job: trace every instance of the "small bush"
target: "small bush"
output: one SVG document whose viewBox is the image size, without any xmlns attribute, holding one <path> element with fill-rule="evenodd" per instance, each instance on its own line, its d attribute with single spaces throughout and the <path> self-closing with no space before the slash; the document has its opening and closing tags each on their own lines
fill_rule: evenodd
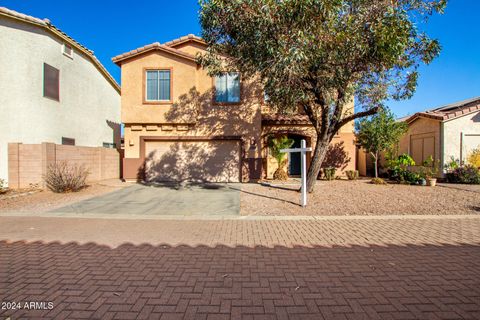
<svg viewBox="0 0 480 320">
<path fill-rule="evenodd" d="M 0 179 L 0 194 L 7 192 L 6 183 L 4 179 Z"/>
<path fill-rule="evenodd" d="M 387 183 L 381 178 L 374 178 L 369 182 L 372 184 L 380 185 L 384 185 Z"/>
<path fill-rule="evenodd" d="M 459 160 L 454 158 L 455 157 L 451 156 L 449 161 L 445 164 L 445 168 L 448 172 L 452 171 L 456 169 L 460 166 L 459 164 Z"/>
<path fill-rule="evenodd" d="M 359 174 L 358 170 L 347 170 L 346 173 L 348 180 L 357 180 L 359 176 Z"/>
<path fill-rule="evenodd" d="M 469 155 L 467 160 L 469 164 L 475 167 L 480 168 L 480 147 L 473 150 L 472 151 Z"/>
<path fill-rule="evenodd" d="M 323 168 L 323 174 L 326 180 L 331 181 L 335 179 L 335 176 L 336 168 L 334 167 Z"/>
<path fill-rule="evenodd" d="M 407 154 L 402 154 L 395 159 L 389 160 L 387 164 L 389 169 L 388 171 L 388 175 L 391 180 L 396 181 L 402 183 L 416 184 L 419 180 L 422 177 L 418 174 L 409 170 L 410 167 L 415 166 L 415 162 L 412 157 Z"/>
<path fill-rule="evenodd" d="M 57 193 L 74 192 L 78 191 L 86 187 L 86 180 L 89 174 L 89 171 L 83 165 L 79 166 L 75 165 L 70 165 L 65 161 L 53 164 L 48 167 L 46 177 L 45 175 L 44 179 L 48 188 Z"/>
<path fill-rule="evenodd" d="M 471 165 L 465 165 L 467 166 L 462 166 L 455 169 L 451 171 L 446 174 L 447 181 L 451 183 L 472 184 L 480 184 L 480 169 Z"/>
</svg>

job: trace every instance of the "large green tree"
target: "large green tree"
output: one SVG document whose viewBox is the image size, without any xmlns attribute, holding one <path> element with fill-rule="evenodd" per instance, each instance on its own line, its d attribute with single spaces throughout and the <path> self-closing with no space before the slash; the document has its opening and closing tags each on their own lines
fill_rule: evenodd
<svg viewBox="0 0 480 320">
<path fill-rule="evenodd" d="M 356 126 L 357 131 L 356 134 L 357 142 L 374 158 L 375 177 L 378 177 L 378 165 L 379 155 L 381 152 L 393 147 L 398 143 L 402 135 L 406 133 L 408 126 L 405 122 L 397 122 L 390 110 L 385 109 L 372 116 L 359 121 Z"/>
<path fill-rule="evenodd" d="M 442 13 L 446 5 L 446 0 L 200 0 L 202 35 L 208 45 L 207 53 L 198 58 L 212 75 L 224 70 L 239 70 L 244 78 L 253 77 L 262 82 L 272 104 L 281 113 L 297 112 L 299 105 L 308 117 L 316 132 L 317 137 L 315 149 L 307 177 L 308 191 L 312 191 L 330 142 L 341 127 L 353 120 L 377 113 L 388 99 L 406 99 L 412 96 L 416 88 L 418 75 L 417 70 L 421 63 L 429 63 L 440 53 L 439 43 L 422 32 L 421 28 L 435 12 Z M 355 113 L 347 108 L 354 96 L 356 100 Z"/>
</svg>

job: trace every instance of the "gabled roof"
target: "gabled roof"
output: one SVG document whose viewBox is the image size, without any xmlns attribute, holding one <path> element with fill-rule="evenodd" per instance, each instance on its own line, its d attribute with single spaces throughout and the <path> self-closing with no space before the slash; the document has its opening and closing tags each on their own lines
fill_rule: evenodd
<svg viewBox="0 0 480 320">
<path fill-rule="evenodd" d="M 4 7 L 0 7 L 0 17 L 6 17 L 41 27 L 50 32 L 74 48 L 86 55 L 103 75 L 112 86 L 120 93 L 120 86 L 96 57 L 93 51 L 88 49 L 59 29 L 53 25 L 49 19 L 41 19 L 24 14 L 18 12 Z"/>
<path fill-rule="evenodd" d="M 163 44 L 156 42 L 130 51 L 116 56 L 112 58 L 112 61 L 118 65 L 123 61 L 145 53 L 151 51 L 157 50 L 172 54 L 181 58 L 196 62 L 196 56 L 174 48 L 177 46 L 190 41 L 206 45 L 205 41 L 201 38 L 190 33 L 189 35 L 178 38 L 167 42 Z"/>
<path fill-rule="evenodd" d="M 480 111 L 480 97 L 477 97 L 446 105 L 432 109 L 420 112 L 418 112 L 411 116 L 402 118 L 408 123 L 410 123 L 421 117 L 426 118 L 432 119 L 440 121 L 445 121 L 454 119 L 474 112 Z"/>
<path fill-rule="evenodd" d="M 156 50 L 165 52 L 185 59 L 190 60 L 195 62 L 196 60 L 195 56 L 190 54 L 173 48 L 166 45 L 156 42 L 151 44 L 150 44 L 130 51 L 116 56 L 112 58 L 112 61 L 118 65 L 123 61 L 145 53 L 151 51 L 156 51 Z"/>
<path fill-rule="evenodd" d="M 199 43 L 203 45 L 206 45 L 206 43 L 202 38 L 197 36 L 193 34 L 189 34 L 186 36 L 184 36 L 164 43 L 164 45 L 171 47 L 175 47 L 179 45 L 190 41 Z"/>
</svg>

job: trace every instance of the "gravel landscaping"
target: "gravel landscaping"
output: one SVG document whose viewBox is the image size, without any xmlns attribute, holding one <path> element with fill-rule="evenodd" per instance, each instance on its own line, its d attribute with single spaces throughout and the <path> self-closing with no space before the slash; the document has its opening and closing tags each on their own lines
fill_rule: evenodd
<svg viewBox="0 0 480 320">
<path fill-rule="evenodd" d="M 314 192 L 308 196 L 308 205 L 306 209 L 299 206 L 300 193 L 294 189 L 299 187 L 294 182 L 280 186 L 270 187 L 257 184 L 243 184 L 241 195 L 241 215 L 350 215 L 424 215 L 429 214 L 433 215 L 454 214 L 480 214 L 480 185 L 439 184 L 435 187 L 426 187 L 394 184 L 382 185 L 373 185 L 367 180 L 350 181 L 346 180 L 337 180 L 333 181 L 318 181 Z"/>
<path fill-rule="evenodd" d="M 64 193 L 55 193 L 49 190 L 36 190 L 32 189 L 15 191 L 10 191 L 0 195 L 0 212 L 22 212 L 41 213 L 83 200 L 111 192 L 123 188 L 126 184 L 122 183 L 118 180 L 113 181 L 107 181 L 93 184 L 78 192 Z"/>
</svg>

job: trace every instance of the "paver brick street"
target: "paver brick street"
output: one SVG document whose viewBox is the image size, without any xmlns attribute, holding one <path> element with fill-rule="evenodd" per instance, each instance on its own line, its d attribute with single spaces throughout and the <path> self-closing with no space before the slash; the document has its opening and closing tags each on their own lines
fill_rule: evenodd
<svg viewBox="0 0 480 320">
<path fill-rule="evenodd" d="M 2 318 L 83 319 L 480 319 L 480 218 L 473 216 L 456 217 L 339 219 L 279 220 L 139 220 L 30 217 L 0 217 L 0 301 L 51 301 L 55 306 L 50 310 L 1 310 Z"/>
</svg>

